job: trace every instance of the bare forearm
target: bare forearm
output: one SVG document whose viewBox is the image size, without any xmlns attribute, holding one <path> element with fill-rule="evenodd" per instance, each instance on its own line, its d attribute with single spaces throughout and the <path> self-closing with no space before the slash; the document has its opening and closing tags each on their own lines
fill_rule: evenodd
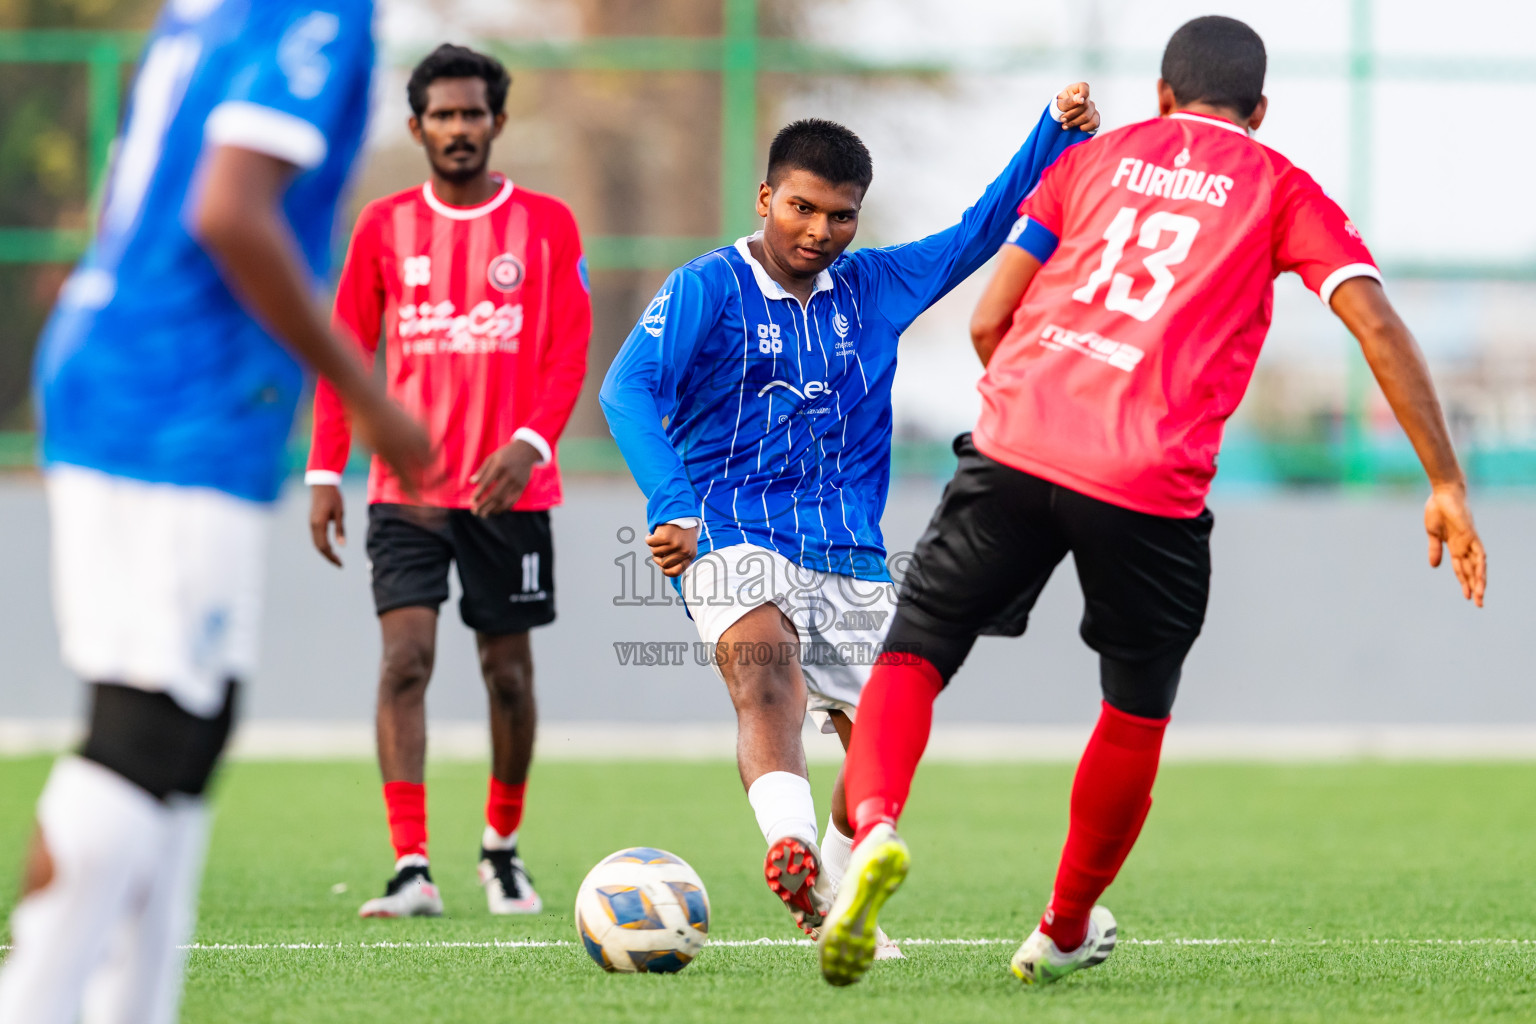
<svg viewBox="0 0 1536 1024">
<path fill-rule="evenodd" d="M 1411 441 L 1432 483 L 1439 484 L 1464 482 L 1440 404 L 1422 357 L 1411 336 L 1405 329 L 1400 333 L 1393 332 L 1361 341 L 1365 356 L 1388 402 Z"/>
<path fill-rule="evenodd" d="M 332 382 L 342 399 L 350 404 L 361 396 L 366 375 L 358 360 L 343 349 L 327 325 L 300 265 L 294 240 L 275 210 L 271 216 L 252 216 L 212 222 L 202 240 L 237 298 L 278 338 L 313 369 Z"/>
<path fill-rule="evenodd" d="M 373 398 L 365 369 L 337 340 L 314 296 L 291 231 L 280 204 L 293 168 L 275 159 L 235 148 L 221 147 L 207 154 L 203 190 L 193 216 L 193 229 L 238 300 L 277 338 L 331 383 L 348 405 Z"/>
<path fill-rule="evenodd" d="M 999 325 L 978 326 L 973 324 L 971 332 L 973 347 L 983 367 L 987 367 L 992 356 L 1005 334 L 1005 330 Z"/>
<path fill-rule="evenodd" d="M 1042 264 L 1033 255 L 1014 245 L 1002 246 L 999 264 L 973 314 L 970 329 L 973 346 L 983 366 L 987 365 L 1012 324 L 1013 318 L 1021 300 Z"/>
<path fill-rule="evenodd" d="M 1387 401 L 1410 440 L 1433 485 L 1462 485 L 1464 480 L 1437 395 L 1424 358 L 1410 331 L 1387 301 L 1379 283 L 1367 278 L 1358 278 L 1341 284 L 1333 300 L 1334 309 L 1360 342 L 1363 353 Z"/>
</svg>

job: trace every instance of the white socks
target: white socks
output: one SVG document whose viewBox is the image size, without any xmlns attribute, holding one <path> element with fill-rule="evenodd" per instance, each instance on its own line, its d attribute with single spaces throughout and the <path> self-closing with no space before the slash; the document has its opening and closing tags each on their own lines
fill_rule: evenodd
<svg viewBox="0 0 1536 1024">
<path fill-rule="evenodd" d="M 191 940 L 196 920 L 197 899 L 207 847 L 209 816 L 204 800 L 173 793 L 166 801 L 168 824 L 165 847 L 156 866 L 153 880 L 141 903 L 121 922 L 106 962 L 93 974 L 84 992 L 83 1024 L 176 1024 L 187 952 L 180 947 Z"/>
<path fill-rule="evenodd" d="M 65 757 L 56 762 L 38 804 L 37 819 L 53 865 L 52 881 L 17 904 L 11 919 L 14 948 L 0 973 L 0 1024 L 71 1024 L 78 1018 L 86 983 L 111 953 L 118 951 L 126 921 L 143 917 L 143 901 L 156 885 L 157 868 L 170 840 L 171 816 L 166 807 L 116 773 L 79 757 Z"/>
<path fill-rule="evenodd" d="M 501 851 L 513 849 L 517 846 L 518 830 L 514 829 L 508 836 L 502 836 L 491 826 L 487 824 L 482 835 L 482 848 L 489 851 Z"/>
<path fill-rule="evenodd" d="M 853 838 L 842 834 L 835 824 L 830 812 L 821 844 L 821 870 L 831 893 L 836 891 L 850 864 L 853 848 Z"/>
<path fill-rule="evenodd" d="M 814 845 L 817 840 L 816 814 L 809 780 L 790 772 L 776 771 L 767 773 L 754 781 L 748 789 L 748 798 L 765 839 L 770 846 L 782 838 L 791 836 Z"/>
</svg>

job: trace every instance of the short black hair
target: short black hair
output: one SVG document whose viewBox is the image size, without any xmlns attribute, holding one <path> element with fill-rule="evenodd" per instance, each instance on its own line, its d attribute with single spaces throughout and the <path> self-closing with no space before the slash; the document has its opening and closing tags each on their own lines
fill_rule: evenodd
<svg viewBox="0 0 1536 1024">
<path fill-rule="evenodd" d="M 1171 88 L 1178 103 L 1185 105 L 1197 102 L 1233 109 L 1243 118 L 1249 117 L 1261 102 L 1267 65 L 1266 51 L 1262 39 L 1246 23 L 1224 16 L 1203 16 L 1185 23 L 1170 38 L 1162 58 L 1161 77 Z"/>
<path fill-rule="evenodd" d="M 414 114 L 419 118 L 426 111 L 428 86 L 438 79 L 481 78 L 485 82 L 488 102 L 493 116 L 504 112 L 506 98 L 512 78 L 498 59 L 462 46 L 446 43 L 440 45 L 424 58 L 412 71 L 407 88 L 408 101 Z"/>
<path fill-rule="evenodd" d="M 766 181 L 773 186 L 785 171 L 805 170 L 836 184 L 856 184 L 866 191 L 872 179 L 872 160 L 866 147 L 856 134 L 844 126 L 824 119 L 808 118 L 792 122 L 778 132 L 769 149 Z"/>
</svg>

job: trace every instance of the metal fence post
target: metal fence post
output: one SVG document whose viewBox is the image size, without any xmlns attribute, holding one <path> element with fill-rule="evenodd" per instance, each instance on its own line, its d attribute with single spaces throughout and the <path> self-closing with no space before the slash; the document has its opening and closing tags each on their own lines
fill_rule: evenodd
<svg viewBox="0 0 1536 1024">
<path fill-rule="evenodd" d="M 1373 110 L 1375 67 L 1373 28 L 1373 0 L 1352 0 L 1350 13 L 1349 114 L 1347 121 L 1351 125 L 1349 157 L 1349 215 L 1368 239 L 1371 219 L 1374 130 Z M 1360 486 L 1375 482 L 1375 463 L 1372 440 L 1369 434 L 1368 413 L 1373 381 L 1363 356 L 1353 338 L 1346 333 L 1346 400 L 1343 430 L 1344 452 L 1343 480 L 1347 485 Z"/>
<path fill-rule="evenodd" d="M 750 231 L 754 220 L 750 206 L 751 186 L 756 183 L 756 95 L 759 60 L 758 0 L 723 0 L 723 37 L 721 75 L 721 119 L 720 240 L 723 245 Z"/>
<path fill-rule="evenodd" d="M 88 179 L 92 200 L 93 216 L 99 206 L 113 143 L 117 133 L 121 102 L 120 91 L 121 72 L 120 55 L 116 46 L 103 40 L 90 51 L 88 87 Z"/>
</svg>

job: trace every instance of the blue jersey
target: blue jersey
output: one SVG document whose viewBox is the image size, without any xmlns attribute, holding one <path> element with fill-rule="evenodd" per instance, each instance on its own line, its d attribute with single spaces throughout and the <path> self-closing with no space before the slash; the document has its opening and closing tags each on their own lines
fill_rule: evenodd
<svg viewBox="0 0 1536 1024">
<path fill-rule="evenodd" d="M 872 580 L 889 580 L 880 525 L 889 486 L 892 422 L 891 395 L 899 336 L 919 315 L 982 265 L 1005 242 L 1022 200 L 1061 151 L 1087 134 L 1062 130 L 1048 110 L 1008 166 L 955 226 L 910 244 L 848 252 L 822 273 L 805 305 L 772 280 L 750 254 L 746 239 L 699 257 L 671 274 L 634 328 L 607 374 L 600 397 L 614 437 L 648 501 L 648 525 L 700 517 L 699 553 L 742 542 L 767 547 L 804 567 Z"/>
<path fill-rule="evenodd" d="M 275 156 L 300 169 L 283 198 L 284 212 L 316 281 L 328 271 L 335 209 L 365 129 L 374 56 L 372 0 L 170 0 L 147 45 L 118 147 L 97 236 L 63 291 L 42 338 L 34 375 L 46 462 L 77 465 L 139 480 L 212 488 L 255 501 L 273 501 L 283 474 L 283 453 L 303 380 L 299 364 L 236 301 L 188 227 L 199 157 L 208 146 L 231 145 Z"/>
</svg>

